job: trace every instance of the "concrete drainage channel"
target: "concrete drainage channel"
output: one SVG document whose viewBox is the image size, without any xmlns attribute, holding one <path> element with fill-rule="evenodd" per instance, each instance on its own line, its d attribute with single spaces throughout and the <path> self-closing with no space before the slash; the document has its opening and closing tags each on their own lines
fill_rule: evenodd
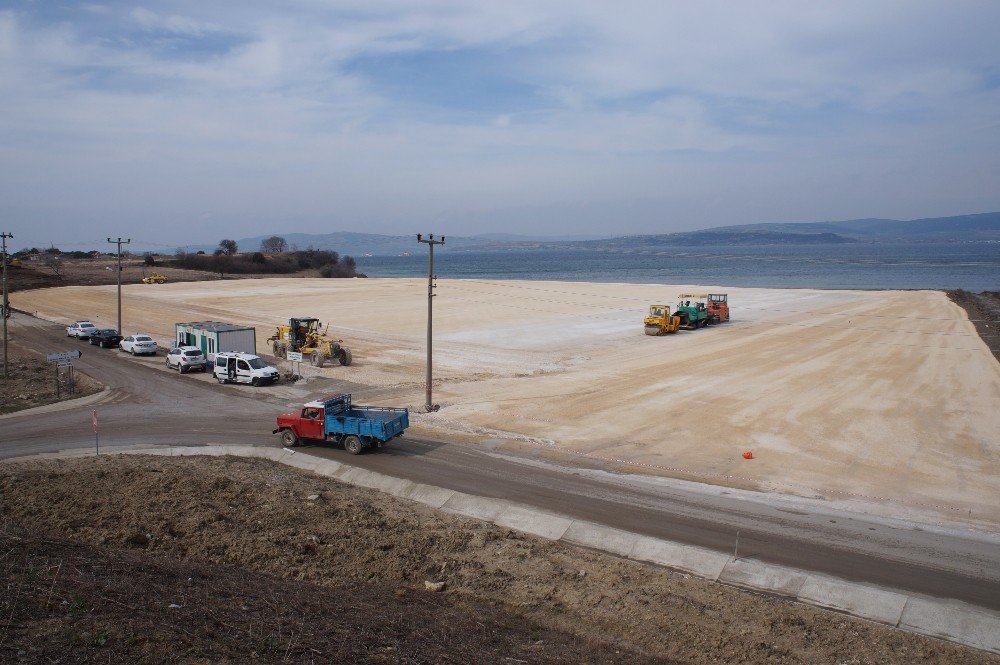
<svg viewBox="0 0 1000 665">
<path fill-rule="evenodd" d="M 418 483 L 285 449 L 248 446 L 192 446 L 163 448 L 120 447 L 107 449 L 106 454 L 135 454 L 173 456 L 233 456 L 263 458 L 359 486 L 374 489 L 436 509 L 476 519 L 554 541 L 559 541 L 661 566 L 736 587 L 779 596 L 913 632 L 1000 654 L 1000 614 L 961 602 L 914 595 L 875 586 L 853 583 L 796 569 L 741 559 L 711 550 L 648 537 L 502 500 L 483 497 Z M 91 456 L 89 449 L 8 459 L 2 462 Z"/>
</svg>

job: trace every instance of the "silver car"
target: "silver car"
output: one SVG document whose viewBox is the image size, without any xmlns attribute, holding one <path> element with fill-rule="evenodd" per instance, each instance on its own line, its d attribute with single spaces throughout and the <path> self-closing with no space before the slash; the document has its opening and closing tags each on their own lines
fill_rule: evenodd
<svg viewBox="0 0 1000 665">
<path fill-rule="evenodd" d="M 120 350 L 128 352 L 133 355 L 146 354 L 155 355 L 157 351 L 157 346 L 155 342 L 149 335 L 141 334 L 138 334 L 126 337 L 119 343 Z"/>
<path fill-rule="evenodd" d="M 176 369 L 182 374 L 196 369 L 205 372 L 207 369 L 207 361 L 205 355 L 199 348 L 192 346 L 181 346 L 171 348 L 166 357 L 166 367 Z"/>
</svg>

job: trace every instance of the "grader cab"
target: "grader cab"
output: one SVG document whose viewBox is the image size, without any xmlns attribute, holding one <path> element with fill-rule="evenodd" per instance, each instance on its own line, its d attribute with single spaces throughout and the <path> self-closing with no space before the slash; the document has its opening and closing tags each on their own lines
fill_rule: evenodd
<svg viewBox="0 0 1000 665">
<path fill-rule="evenodd" d="M 303 354 L 303 358 L 308 357 L 313 366 L 322 367 L 327 360 L 335 359 L 343 366 L 351 365 L 352 357 L 350 350 L 342 345 L 343 340 L 335 339 L 328 336 L 328 326 L 320 330 L 321 324 L 318 319 L 309 317 L 290 318 L 288 325 L 277 326 L 276 334 L 267 339 L 272 343 L 272 351 L 275 357 L 286 358 L 289 352 L 298 352 Z"/>
</svg>

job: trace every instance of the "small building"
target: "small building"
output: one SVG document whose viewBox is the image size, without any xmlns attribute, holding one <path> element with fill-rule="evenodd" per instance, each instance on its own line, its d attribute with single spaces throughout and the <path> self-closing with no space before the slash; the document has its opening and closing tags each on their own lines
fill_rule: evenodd
<svg viewBox="0 0 1000 665">
<path fill-rule="evenodd" d="M 215 354 L 219 352 L 242 352 L 256 355 L 256 343 L 255 328 L 218 322 L 175 323 L 176 332 L 175 337 L 178 344 L 198 347 L 202 350 L 209 362 L 214 362 Z"/>
</svg>

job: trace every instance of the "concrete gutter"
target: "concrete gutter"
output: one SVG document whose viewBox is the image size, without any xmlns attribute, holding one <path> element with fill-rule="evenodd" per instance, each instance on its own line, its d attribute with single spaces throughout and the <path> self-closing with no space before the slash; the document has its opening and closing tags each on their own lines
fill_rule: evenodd
<svg viewBox="0 0 1000 665">
<path fill-rule="evenodd" d="M 419 483 L 282 448 L 210 445 L 149 448 L 130 446 L 106 448 L 104 454 L 130 454 L 172 456 L 235 456 L 267 459 L 344 482 L 377 490 L 431 507 L 550 540 L 588 548 L 660 566 L 738 588 L 770 594 L 985 651 L 1000 655 L 1000 613 L 957 601 L 928 597 L 876 586 L 855 583 L 792 568 L 732 557 L 715 551 L 628 532 L 504 500 L 478 496 Z M 0 460 L 1 464 L 34 460 L 93 456 L 89 448 Z"/>
</svg>

